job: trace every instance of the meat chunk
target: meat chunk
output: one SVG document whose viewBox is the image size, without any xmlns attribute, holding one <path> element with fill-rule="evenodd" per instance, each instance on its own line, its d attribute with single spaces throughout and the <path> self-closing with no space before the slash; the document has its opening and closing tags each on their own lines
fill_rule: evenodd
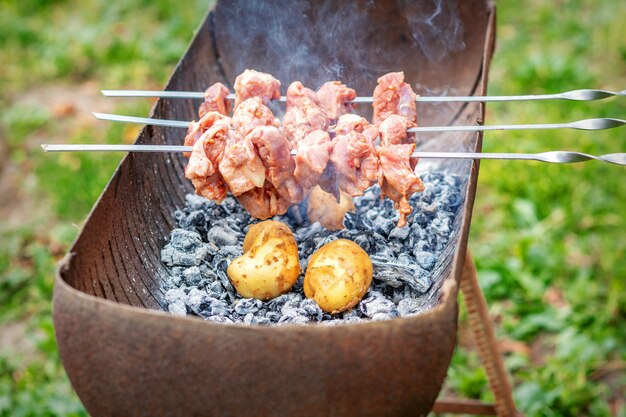
<svg viewBox="0 0 626 417">
<path fill-rule="evenodd" d="M 342 115 L 352 113 L 354 109 L 354 105 L 350 101 L 356 99 L 356 91 L 350 88 L 338 81 L 330 81 L 323 84 L 316 93 L 319 105 L 326 113 L 329 118 L 333 120 L 337 119 Z"/>
<path fill-rule="evenodd" d="M 330 159 L 334 167 L 338 187 L 351 196 L 356 196 L 363 195 L 365 190 L 371 186 L 374 181 L 378 179 L 379 167 L 378 158 L 371 137 L 353 130 L 347 134 L 336 136 L 333 142 L 333 147 Z"/>
<path fill-rule="evenodd" d="M 298 80 L 289 86 L 286 97 L 286 112 L 283 121 L 283 129 L 292 143 L 296 143 L 301 140 L 309 133 L 314 130 L 327 130 L 329 126 L 329 120 L 327 115 L 320 107 L 317 102 L 317 97 L 314 91 L 304 87 Z"/>
<path fill-rule="evenodd" d="M 286 199 L 282 198 L 270 182 L 266 182 L 262 188 L 255 188 L 236 197 L 240 204 L 249 212 L 252 217 L 264 220 L 268 218 L 286 213 L 291 203 Z"/>
<path fill-rule="evenodd" d="M 291 144 L 280 129 L 272 126 L 262 126 L 254 129 L 247 137 L 257 148 L 262 161 L 265 167 L 265 179 L 271 183 L 281 198 L 293 204 L 300 202 L 303 197 L 302 189 L 294 177 L 295 162 L 290 154 L 291 148 Z"/>
<path fill-rule="evenodd" d="M 256 187 L 263 187 L 265 180 L 265 167 L 252 142 L 240 133 L 231 129 L 228 132 L 223 158 L 219 164 L 219 170 L 230 189 L 233 195 L 237 196 Z"/>
<path fill-rule="evenodd" d="M 416 144 L 398 144 L 392 145 L 382 146 L 378 148 L 378 153 L 382 174 L 379 178 L 379 183 L 381 187 L 381 196 L 386 196 L 395 202 L 396 209 L 399 209 L 400 217 L 398 223 L 398 227 L 402 227 L 406 225 L 406 217 L 413 211 L 407 199 L 415 192 L 420 192 L 424 190 L 424 186 L 420 179 L 414 172 L 411 166 L 410 157 L 415 148 Z"/>
<path fill-rule="evenodd" d="M 363 133 L 366 130 L 371 128 L 372 126 L 367 119 L 355 114 L 347 114 L 343 115 L 339 118 L 335 127 L 335 133 L 338 135 L 343 135 L 347 134 L 352 131 L 355 131 L 359 133 Z"/>
<path fill-rule="evenodd" d="M 196 142 L 209 128 L 213 126 L 216 122 L 221 120 L 226 121 L 227 124 L 230 123 L 230 118 L 221 114 L 217 112 L 210 112 L 203 115 L 198 122 L 192 121 L 189 126 L 184 142 L 184 146 L 193 146 Z M 191 153 L 184 153 L 184 156 L 189 157 Z"/>
<path fill-rule="evenodd" d="M 408 135 L 407 130 L 409 127 L 409 123 L 406 118 L 395 114 L 392 114 L 379 124 L 380 142 L 382 146 L 401 144 L 409 144 L 414 143 L 414 139 Z"/>
<path fill-rule="evenodd" d="M 197 194 L 219 203 L 226 197 L 228 190 L 227 186 L 219 171 L 218 167 L 223 156 L 227 137 L 229 129 L 229 125 L 226 119 L 219 120 L 203 134 L 195 143 L 188 163 L 185 169 L 185 177 L 191 180 Z"/>
<path fill-rule="evenodd" d="M 297 150 L 295 158 L 295 169 L 294 173 L 296 181 L 305 189 L 312 188 L 317 184 L 329 161 L 331 151 L 333 146 L 328 133 L 321 130 L 314 130 L 306 135 L 304 138 L 297 143 Z"/>
<path fill-rule="evenodd" d="M 267 105 L 271 99 L 280 99 L 280 81 L 269 74 L 260 72 L 253 70 L 247 69 L 236 78 L 234 87 L 236 96 L 235 103 L 235 109 L 244 101 L 253 97 L 257 97 L 261 99 L 263 104 Z"/>
<path fill-rule="evenodd" d="M 227 97 L 230 92 L 224 84 L 218 82 L 209 87 L 205 92 L 204 97 L 204 101 L 199 108 L 199 117 L 201 118 L 209 112 L 217 112 L 228 117 L 232 108 L 232 102 L 227 99 Z"/>
<path fill-rule="evenodd" d="M 383 75 L 378 79 L 378 83 L 373 93 L 373 123 L 379 125 L 387 118 L 391 115 L 396 114 L 405 117 L 410 127 L 416 126 L 417 120 L 416 101 L 416 96 L 410 85 L 404 82 L 404 72 L 396 72 Z"/>
<path fill-rule="evenodd" d="M 258 97 L 253 97 L 244 101 L 235 109 L 232 120 L 233 128 L 244 136 L 248 135 L 253 129 L 259 126 L 279 126 L 280 122 L 273 114 L 269 108 L 263 104 L 262 100 Z"/>
</svg>

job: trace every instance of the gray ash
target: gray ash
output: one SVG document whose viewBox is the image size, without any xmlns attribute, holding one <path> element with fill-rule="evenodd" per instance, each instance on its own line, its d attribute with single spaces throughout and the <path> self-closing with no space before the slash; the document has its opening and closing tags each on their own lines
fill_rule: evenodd
<svg viewBox="0 0 626 417">
<path fill-rule="evenodd" d="M 436 291 L 442 284 L 435 281 L 444 259 L 449 255 L 459 209 L 463 202 L 464 180 L 459 176 L 434 173 L 422 174 L 425 192 L 413 194 L 410 201 L 415 211 L 408 217 L 407 226 L 400 228 L 395 227 L 398 217 L 390 199 L 381 200 L 379 187 L 371 187 L 364 196 L 353 199 L 358 212 L 347 214 L 344 220 L 345 229 L 338 231 L 325 230 L 319 223 L 310 224 L 307 220 L 305 203 L 290 208 L 286 215 L 273 218 L 289 225 L 298 243 L 302 273 L 291 291 L 269 301 L 263 301 L 239 296 L 227 277 L 226 270 L 230 261 L 242 254 L 242 244 L 249 225 L 257 223 L 232 197 L 228 197 L 219 205 L 195 195 L 187 194 L 185 207 L 174 214 L 179 226 L 171 232 L 168 242 L 161 252 L 161 259 L 169 273 L 162 281 L 165 303 L 171 313 L 181 315 L 192 314 L 213 322 L 269 325 L 269 324 L 323 322 L 330 324 L 368 320 L 383 320 L 417 314 L 433 306 Z M 309 257 L 324 244 L 342 238 L 352 240 L 361 246 L 371 257 L 374 267 L 374 280 L 362 301 L 349 311 L 335 315 L 323 312 L 317 304 L 303 295 L 303 279 Z"/>
</svg>

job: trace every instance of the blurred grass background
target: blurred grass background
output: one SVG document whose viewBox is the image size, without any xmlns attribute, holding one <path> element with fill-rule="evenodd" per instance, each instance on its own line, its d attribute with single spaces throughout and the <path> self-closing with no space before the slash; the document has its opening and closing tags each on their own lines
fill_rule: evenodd
<svg viewBox="0 0 626 417">
<path fill-rule="evenodd" d="M 207 1 L 178 2 L 173 0 L 84 1 L 4 0 L 0 2 L 0 290 L 0 416 L 78 416 L 87 415 L 73 391 L 59 361 L 50 314 L 54 269 L 119 161 L 120 154 L 43 155 L 38 144 L 46 142 L 120 143 L 133 141 L 138 127 L 94 122 L 89 112 L 96 110 L 146 115 L 152 102 L 145 100 L 117 100 L 99 97 L 99 88 L 161 89 L 206 11 Z M 482 163 L 470 242 L 505 359 L 512 377 L 518 407 L 529 416 L 626 416 L 625 396 L 626 378 L 626 169 L 596 162 L 564 166 L 525 162 L 490 162 Z M 498 0 L 498 44 L 490 75 L 490 94 L 549 93 L 590 86 L 616 90 L 626 88 L 626 2 L 618 0 L 561 1 Z M 624 129 L 598 132 L 561 131 L 490 133 L 485 136 L 485 151 L 541 151 L 567 149 L 599 154 L 626 151 Z M 545 123 L 606 116 L 626 117 L 626 98 L 587 103 L 559 102 L 495 104 L 488 106 L 488 123 Z M 462 309 L 459 342 L 448 377 L 446 391 L 473 398 L 492 399 L 465 322 L 466 316 Z"/>
</svg>

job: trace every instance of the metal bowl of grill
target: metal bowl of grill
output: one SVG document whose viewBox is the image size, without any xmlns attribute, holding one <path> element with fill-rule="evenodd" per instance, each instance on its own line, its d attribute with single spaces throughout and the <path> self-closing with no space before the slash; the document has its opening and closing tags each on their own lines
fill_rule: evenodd
<svg viewBox="0 0 626 417">
<path fill-rule="evenodd" d="M 89 216 L 77 240 L 58 269 L 53 303 L 55 331 L 63 364 L 79 397 L 92 415 L 338 415 L 426 415 L 432 407 L 444 381 L 454 347 L 458 314 L 457 293 L 466 251 L 479 163 L 445 161 L 430 169 L 452 172 L 466 179 L 452 237 L 437 265 L 429 295 L 430 310 L 412 317 L 335 326 L 307 325 L 263 326 L 227 325 L 167 314 L 159 279 L 167 272 L 158 255 L 175 223 L 174 214 L 192 188 L 184 176 L 185 158 L 181 155 L 142 153 L 125 157 Z M 438 32 L 424 26 L 425 21 L 449 27 L 451 17 L 442 15 L 451 2 L 415 3 L 391 0 L 378 2 L 296 2 L 307 11 L 289 22 L 281 17 L 293 7 L 277 1 L 245 3 L 219 0 L 204 20 L 165 89 L 198 91 L 217 81 L 230 85 L 245 67 L 270 72 L 286 84 L 296 79 L 313 85 L 325 76 L 318 63 L 340 72 L 356 91 L 371 91 L 380 75 L 391 70 L 403 70 L 408 82 L 438 94 L 484 95 L 494 42 L 496 8 L 489 2 L 475 0 L 459 2 L 456 44 L 441 43 Z M 480 103 L 454 103 L 441 106 L 418 104 L 420 123 L 427 125 L 470 124 L 482 123 L 485 108 Z M 464 150 L 480 152 L 481 134 L 469 132 L 422 142 L 421 150 Z M 159 99 L 153 109 L 153 118 L 193 120 L 198 102 Z M 137 138 L 139 144 L 181 144 L 180 130 L 146 125 Z M 314 59 L 295 61 L 286 51 L 296 51 L 304 45 Z M 269 48 L 276 32 L 281 33 L 281 48 Z M 332 33 L 342 23 L 355 35 L 347 39 L 347 29 Z"/>
</svg>

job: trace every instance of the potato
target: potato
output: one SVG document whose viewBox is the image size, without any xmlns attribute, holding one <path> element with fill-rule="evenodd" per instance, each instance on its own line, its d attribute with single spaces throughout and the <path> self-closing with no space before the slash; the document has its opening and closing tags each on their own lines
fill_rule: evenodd
<svg viewBox="0 0 626 417">
<path fill-rule="evenodd" d="M 296 281 L 300 272 L 297 243 L 289 227 L 281 222 L 273 221 L 264 221 L 251 226 L 244 240 L 243 247 L 244 254 L 231 262 L 227 270 L 227 274 L 240 296 L 266 300 L 276 297 L 290 289 Z"/>
<path fill-rule="evenodd" d="M 312 223 L 316 221 L 329 230 L 340 230 L 344 228 L 342 222 L 345 215 L 348 211 L 354 212 L 356 210 L 351 197 L 346 193 L 340 190 L 340 202 L 338 203 L 333 195 L 324 191 L 318 186 L 311 190 L 308 202 L 307 215 L 310 222 Z"/>
<path fill-rule="evenodd" d="M 304 281 L 304 291 L 307 298 L 311 298 L 325 311 L 333 314 L 347 310 L 355 306 L 365 294 L 371 283 L 373 274 L 373 266 L 368 254 L 358 245 L 350 240 L 340 239 L 327 244 L 323 246 L 310 257 Z"/>
</svg>

